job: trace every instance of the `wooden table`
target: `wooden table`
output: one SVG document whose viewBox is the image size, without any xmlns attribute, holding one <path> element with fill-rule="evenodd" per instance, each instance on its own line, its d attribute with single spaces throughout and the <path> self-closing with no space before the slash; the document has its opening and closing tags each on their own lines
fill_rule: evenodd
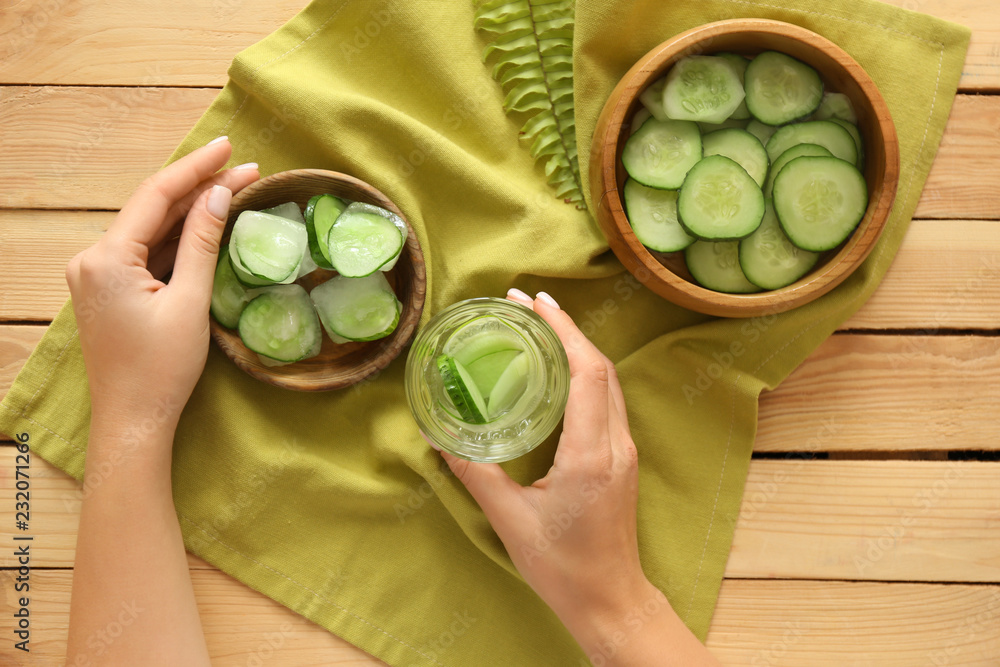
<svg viewBox="0 0 1000 667">
<path fill-rule="evenodd" d="M 1000 11 L 993 0 L 892 0 L 896 4 L 966 24 L 975 33 L 945 138 L 909 233 L 887 277 L 871 300 L 776 391 L 762 397 L 755 454 L 724 584 L 708 643 L 726 664 L 785 665 L 999 665 L 1000 659 L 1000 383 L 1000 98 L 1000 29 Z M 69 258 L 95 241 L 140 180 L 158 168 L 216 95 L 233 54 L 269 33 L 305 5 L 304 0 L 181 0 L 175 2 L 6 0 L 0 14 L 0 396 L 6 389 L 68 295 L 62 272 Z M 13 483 L 13 446 L 0 442 L 0 585 L 0 664 L 60 665 L 64 654 L 79 502 L 78 484 L 36 456 L 32 460 L 32 526 L 34 535 L 31 656 L 11 650 Z M 216 665 L 371 665 L 379 662 L 196 558 L 189 560 L 210 649 Z"/>
</svg>

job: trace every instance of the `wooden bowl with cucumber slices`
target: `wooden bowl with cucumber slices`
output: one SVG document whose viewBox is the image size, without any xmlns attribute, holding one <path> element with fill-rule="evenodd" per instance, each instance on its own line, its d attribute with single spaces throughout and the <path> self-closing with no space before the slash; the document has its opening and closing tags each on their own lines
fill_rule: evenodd
<svg viewBox="0 0 1000 667">
<path fill-rule="evenodd" d="M 812 301 L 839 285 L 866 259 L 883 231 L 895 199 L 899 174 L 899 145 L 890 112 L 877 87 L 862 67 L 836 44 L 800 26 L 763 19 L 735 19 L 708 24 L 682 33 L 651 50 L 626 73 L 607 100 L 597 124 L 590 155 L 589 186 L 600 224 L 612 250 L 628 270 L 655 293 L 682 307 L 720 317 L 751 317 L 782 312 Z"/>
<path fill-rule="evenodd" d="M 274 215 L 282 216 L 281 208 L 298 208 L 290 218 L 299 220 L 291 224 L 301 226 L 309 202 L 318 195 L 330 194 L 346 207 L 348 201 L 379 206 L 382 214 L 391 218 L 398 229 L 395 264 L 388 270 L 371 272 L 398 316 L 394 329 L 383 328 L 377 340 L 334 340 L 314 289 L 321 285 L 333 287 L 324 298 L 329 302 L 341 301 L 352 292 L 339 287 L 346 282 L 336 271 L 319 268 L 299 269 L 266 293 L 270 300 L 281 299 L 282 290 L 289 290 L 300 301 L 304 300 L 313 321 L 308 357 L 283 365 L 276 365 L 249 348 L 241 334 L 245 317 L 265 297 L 255 298 L 251 291 L 226 327 L 219 323 L 226 320 L 224 307 L 217 308 L 216 295 L 213 291 L 213 315 L 210 319 L 212 337 L 221 349 L 239 368 L 258 380 L 287 389 L 312 392 L 340 389 L 361 382 L 386 368 L 412 340 L 422 313 L 426 288 L 425 264 L 417 236 L 403 214 L 390 199 L 371 185 L 346 174 L 316 169 L 300 169 L 269 175 L 234 195 L 223 239 L 224 246 L 216 276 L 216 286 L 220 284 L 222 262 L 240 238 L 232 233 L 241 213 L 280 207 Z M 239 290 L 252 290 L 243 279 L 246 275 L 230 271 L 229 276 L 240 276 Z M 309 293 L 319 315 L 313 314 Z M 401 252 L 398 245 L 406 227 Z M 293 201 L 297 207 L 281 207 Z M 332 214 L 331 222 L 338 217 L 339 210 Z M 296 261 L 305 266 L 305 256 Z M 251 268 L 252 277 L 260 274 Z M 352 337 L 364 339 L 364 333 Z M 356 284 L 348 279 L 351 289 Z M 353 275 L 362 276 L 365 270 Z M 321 333 L 319 320 L 323 320 Z"/>
</svg>

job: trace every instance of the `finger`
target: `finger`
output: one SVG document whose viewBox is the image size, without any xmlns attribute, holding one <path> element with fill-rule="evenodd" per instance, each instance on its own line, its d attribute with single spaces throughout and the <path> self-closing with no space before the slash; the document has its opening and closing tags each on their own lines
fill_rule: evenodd
<svg viewBox="0 0 1000 667">
<path fill-rule="evenodd" d="M 595 450 L 595 446 L 609 448 L 609 405 L 610 363 L 582 333 L 569 316 L 548 296 L 536 298 L 533 305 L 535 312 L 550 324 L 562 343 L 567 355 L 570 371 L 570 386 L 564 421 L 564 442 L 573 450 L 579 449 L 581 453 L 606 454 L 600 449 Z"/>
<path fill-rule="evenodd" d="M 506 298 L 529 308 L 533 308 L 533 299 L 526 293 L 516 288 L 510 288 L 507 293 Z"/>
<path fill-rule="evenodd" d="M 171 207 L 166 216 L 164 223 L 149 241 L 150 248 L 154 246 L 164 239 L 179 236 L 185 219 L 193 204 L 202 193 L 215 185 L 222 185 L 230 189 L 234 194 L 260 178 L 256 163 L 247 163 L 218 173 L 200 183 L 189 193 L 183 197 Z"/>
<path fill-rule="evenodd" d="M 174 237 L 163 242 L 159 248 L 151 254 L 147 264 L 147 269 L 152 276 L 158 280 L 161 280 L 170 272 L 174 265 L 180 240 L 180 237 Z"/>
<path fill-rule="evenodd" d="M 455 475 L 463 484 L 482 509 L 486 517 L 495 529 L 508 524 L 511 509 L 519 504 L 518 495 L 523 490 L 521 486 L 514 482 L 497 463 L 479 463 L 456 457 L 442 450 L 441 455 Z"/>
<path fill-rule="evenodd" d="M 192 308 L 207 313 L 210 301 L 213 281 L 219 250 L 220 243 L 232 196 L 231 192 L 223 186 L 215 186 L 210 190 L 206 191 L 195 203 L 187 217 L 180 239 L 170 286 L 175 287 L 185 300 L 190 300 Z"/>
<path fill-rule="evenodd" d="M 198 185 L 220 169 L 230 157 L 232 146 L 223 138 L 194 151 L 146 179 L 125 205 L 109 228 L 107 233 L 111 238 L 148 244 L 162 227 L 172 227 L 166 221 L 167 214 L 171 207 Z"/>
<path fill-rule="evenodd" d="M 622 388 L 619 379 L 617 371 L 614 365 L 610 363 L 609 388 L 610 394 L 613 400 L 613 408 L 626 432 L 630 435 L 630 427 L 628 421 L 627 410 Z"/>
</svg>

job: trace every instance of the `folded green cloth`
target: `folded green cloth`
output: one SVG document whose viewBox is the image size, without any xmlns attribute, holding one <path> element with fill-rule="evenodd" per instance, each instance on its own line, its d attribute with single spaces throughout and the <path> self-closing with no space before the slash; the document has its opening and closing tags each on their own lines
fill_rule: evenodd
<svg viewBox="0 0 1000 667">
<path fill-rule="evenodd" d="M 839 43 L 868 69 L 887 99 L 900 134 L 902 170 L 898 201 L 884 237 L 862 269 L 831 294 L 791 313 L 752 320 L 719 320 L 688 312 L 659 299 L 622 271 L 589 215 L 557 199 L 517 136 L 524 119 L 504 115 L 503 94 L 480 59 L 485 39 L 474 31 L 470 3 L 421 1 L 316 1 L 276 33 L 238 55 L 230 71 L 231 80 L 177 152 L 179 156 L 223 133 L 235 144 L 233 162 L 258 161 L 264 174 L 308 166 L 352 173 L 384 191 L 408 216 L 422 241 L 430 277 L 425 317 L 462 298 L 503 294 L 509 286 L 552 293 L 620 370 L 640 459 L 639 547 L 647 574 L 701 638 L 707 633 L 736 521 L 755 431 L 758 393 L 777 384 L 866 299 L 885 272 L 907 228 L 948 116 L 969 36 L 966 29 L 875 2 L 847 0 L 818 4 L 802 0 L 673 2 L 594 0 L 578 3 L 574 44 L 577 139 L 585 157 L 599 111 L 617 80 L 642 53 L 674 34 L 708 21 L 741 16 L 775 18 L 803 25 Z M 479 508 L 418 435 L 403 394 L 403 358 L 371 383 L 328 394 L 301 394 L 277 389 L 245 376 L 213 346 L 206 370 L 183 416 L 175 444 L 174 494 L 187 546 L 193 553 L 393 665 L 579 665 L 584 656 L 557 620 L 521 580 Z M 86 381 L 72 310 L 64 307 L 4 400 L 0 428 L 8 433 L 28 431 L 37 453 L 78 478 L 83 474 L 89 415 Z M 555 439 L 505 468 L 526 484 L 545 474 L 553 456 Z"/>
</svg>

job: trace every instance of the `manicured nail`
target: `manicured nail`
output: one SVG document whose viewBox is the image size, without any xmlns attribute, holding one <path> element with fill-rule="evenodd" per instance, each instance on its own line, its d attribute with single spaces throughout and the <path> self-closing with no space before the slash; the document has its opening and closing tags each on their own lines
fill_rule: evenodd
<svg viewBox="0 0 1000 667">
<path fill-rule="evenodd" d="M 507 293 L 507 297 L 530 307 L 532 300 L 530 296 L 524 292 L 516 288 L 510 288 Z"/>
<path fill-rule="evenodd" d="M 423 439 L 429 444 L 429 446 L 439 452 L 443 450 L 439 447 L 422 431 L 418 431 Z"/>
<path fill-rule="evenodd" d="M 536 298 L 548 306 L 556 309 L 560 309 L 559 304 L 546 292 L 543 291 L 536 294 Z"/>
<path fill-rule="evenodd" d="M 231 168 L 231 170 L 254 169 L 258 169 L 258 163 L 252 162 L 248 162 L 250 163 L 245 163 Z"/>
<path fill-rule="evenodd" d="M 214 139 L 207 144 L 206 145 L 208 146 L 224 141 L 228 139 L 228 136 L 224 135 Z"/>
<path fill-rule="evenodd" d="M 232 197 L 232 193 L 227 187 L 219 185 L 214 185 L 208 199 L 206 207 L 209 213 L 218 219 L 223 220 L 227 218 Z"/>
</svg>

